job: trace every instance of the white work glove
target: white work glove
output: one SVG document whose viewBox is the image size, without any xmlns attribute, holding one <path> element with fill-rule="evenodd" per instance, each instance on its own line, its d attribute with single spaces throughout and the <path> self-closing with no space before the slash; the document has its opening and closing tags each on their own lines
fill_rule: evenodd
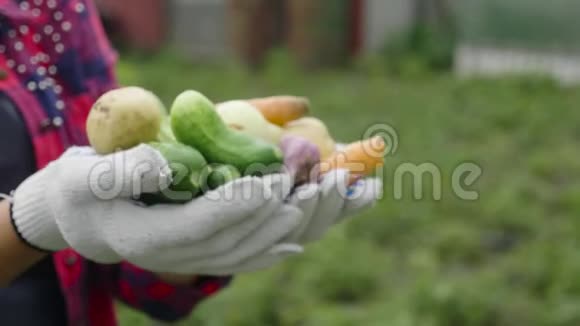
<svg viewBox="0 0 580 326">
<path fill-rule="evenodd" d="M 325 174 L 320 182 L 307 184 L 298 187 L 287 200 L 288 203 L 302 210 L 304 215 L 300 226 L 287 236 L 284 241 L 295 243 L 304 244 L 320 240 L 332 226 L 343 221 L 348 217 L 355 215 L 374 206 L 382 196 L 383 184 L 379 178 L 374 177 L 362 179 L 349 186 L 350 174 L 347 170 L 339 169 Z M 337 143 L 336 150 L 341 151 L 346 145 Z"/>
<path fill-rule="evenodd" d="M 282 202 L 290 190 L 288 176 L 278 175 L 263 178 L 247 177 L 234 181 L 184 205 L 159 205 L 145 207 L 131 199 L 143 193 L 154 193 L 166 188 L 172 177 L 167 162 L 156 150 L 144 144 L 132 149 L 105 156 L 97 156 L 90 148 L 73 148 L 60 158 L 22 183 L 14 193 L 12 212 L 13 222 L 22 238 L 32 245 L 47 250 L 59 250 L 70 246 L 85 257 L 99 263 L 116 263 L 125 260 L 150 271 L 185 274 L 226 275 L 266 268 L 287 256 L 301 252 L 301 246 L 280 241 L 301 223 L 302 214 L 300 210 Z"/>
</svg>

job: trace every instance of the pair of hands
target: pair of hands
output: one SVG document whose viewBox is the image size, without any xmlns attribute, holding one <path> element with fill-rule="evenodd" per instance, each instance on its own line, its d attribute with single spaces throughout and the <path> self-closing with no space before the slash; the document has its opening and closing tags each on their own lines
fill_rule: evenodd
<svg viewBox="0 0 580 326">
<path fill-rule="evenodd" d="M 183 274 L 228 275 L 254 271 L 272 266 L 288 257 L 302 252 L 304 244 L 320 239 L 330 227 L 347 217 L 373 205 L 380 194 L 382 183 L 377 179 L 367 179 L 347 188 L 348 172 L 341 169 L 327 174 L 319 184 L 308 184 L 294 189 L 289 176 L 285 174 L 268 175 L 262 178 L 246 177 L 233 181 L 190 202 L 178 205 L 162 204 L 146 207 L 133 200 L 135 195 L 159 192 L 171 183 L 171 175 L 167 161 L 154 149 L 144 144 L 132 149 L 105 156 L 97 156 L 90 148 L 80 147 L 70 149 L 60 158 L 22 183 L 14 193 L 12 213 L 13 222 L 22 238 L 31 245 L 47 250 L 58 250 L 70 247 L 94 262 L 110 264 L 126 261 L 153 272 Z"/>
</svg>

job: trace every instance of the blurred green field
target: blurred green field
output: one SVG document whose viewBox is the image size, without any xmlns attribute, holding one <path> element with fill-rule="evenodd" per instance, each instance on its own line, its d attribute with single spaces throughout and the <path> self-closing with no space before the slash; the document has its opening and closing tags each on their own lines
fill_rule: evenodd
<svg viewBox="0 0 580 326">
<path fill-rule="evenodd" d="M 580 92 L 576 89 L 560 89 L 548 81 L 536 78 L 459 82 L 447 75 L 412 74 L 397 78 L 383 73 L 382 65 L 371 62 L 361 63 L 349 71 L 300 72 L 284 58 L 276 57 L 259 73 L 249 72 L 235 65 L 193 65 L 166 54 L 153 59 L 129 58 L 121 63 L 119 70 L 123 83 L 140 85 L 155 91 L 168 103 L 183 89 L 192 88 L 203 92 L 214 101 L 286 93 L 308 96 L 314 104 L 314 114 L 326 121 L 336 139 L 345 141 L 359 139 L 368 127 L 376 123 L 389 123 L 399 133 L 399 150 L 388 158 L 385 168 L 385 197 L 376 208 L 335 229 L 325 240 L 308 248 L 304 255 L 272 270 L 237 278 L 229 289 L 201 305 L 183 325 L 264 325 L 339 326 L 345 325 L 444 326 L 580 325 L 580 196 L 580 109 Z M 442 200 L 413 200 L 409 178 L 403 200 L 393 199 L 393 171 L 402 162 L 420 163 L 431 162 L 440 167 L 444 180 Z M 451 171 L 463 161 L 475 161 L 485 171 L 474 188 L 480 192 L 480 199 L 472 202 L 459 200 L 450 190 Z M 121 317 L 123 325 L 149 325 L 143 316 L 122 308 Z M 430 190 L 427 182 L 424 190 L 429 198 Z"/>
</svg>

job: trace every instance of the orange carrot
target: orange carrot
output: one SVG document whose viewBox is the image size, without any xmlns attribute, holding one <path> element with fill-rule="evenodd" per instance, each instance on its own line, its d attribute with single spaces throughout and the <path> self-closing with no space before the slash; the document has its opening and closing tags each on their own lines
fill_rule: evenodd
<svg viewBox="0 0 580 326">
<path fill-rule="evenodd" d="M 289 122 L 300 118 L 308 114 L 310 110 L 310 104 L 309 100 L 303 97 L 289 96 L 272 96 L 272 97 L 249 99 L 247 101 L 258 109 L 268 121 L 279 126 L 283 126 Z"/>
<path fill-rule="evenodd" d="M 320 170 L 323 174 L 336 169 L 348 169 L 351 175 L 349 184 L 352 184 L 362 177 L 373 173 L 378 168 L 382 167 L 384 163 L 384 155 L 386 147 L 386 143 L 382 137 L 377 136 L 369 139 L 349 144 L 342 150 L 334 153 L 320 164 Z"/>
</svg>

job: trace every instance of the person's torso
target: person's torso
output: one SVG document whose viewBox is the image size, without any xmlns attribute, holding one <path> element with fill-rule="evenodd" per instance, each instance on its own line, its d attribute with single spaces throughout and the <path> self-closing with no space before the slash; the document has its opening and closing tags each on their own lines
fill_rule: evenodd
<svg viewBox="0 0 580 326">
<path fill-rule="evenodd" d="M 51 255 L 49 256 L 23 274 L 8 287 L 0 290 L 0 325 L 66 325 L 66 313 L 64 299 L 60 290 L 59 282 L 53 264 Z M 8 193 L 17 187 L 22 181 L 35 172 L 36 166 L 31 141 L 21 114 L 9 98 L 0 92 L 0 154 L 0 193 Z"/>
<path fill-rule="evenodd" d="M 8 193 L 28 176 L 58 157 L 68 146 L 87 145 L 84 124 L 92 103 L 104 92 L 117 86 L 113 71 L 116 55 L 110 46 L 100 24 L 98 12 L 91 0 L 0 0 L 0 92 L 12 101 L 0 105 L 0 192 Z M 73 278 L 69 284 L 65 284 L 67 296 L 63 298 L 60 281 L 50 256 L 19 277 L 9 288 L 0 290 L 0 325 L 66 325 L 68 320 L 87 320 L 85 302 L 70 302 L 79 298 L 71 297 L 70 293 L 80 293 L 79 287 L 86 285 L 87 279 L 85 274 L 59 276 Z"/>
</svg>

